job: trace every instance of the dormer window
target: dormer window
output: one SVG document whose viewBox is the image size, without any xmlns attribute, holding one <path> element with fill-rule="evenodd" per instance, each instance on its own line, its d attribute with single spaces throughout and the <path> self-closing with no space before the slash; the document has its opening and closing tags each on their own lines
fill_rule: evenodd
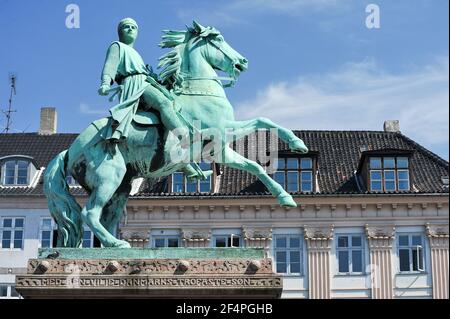
<svg viewBox="0 0 450 319">
<path fill-rule="evenodd" d="M 309 157 L 300 158 L 296 157 L 290 157 L 288 158 L 278 158 L 277 163 L 277 171 L 273 175 L 275 181 L 281 185 L 286 191 L 291 192 L 313 192 L 314 188 L 313 170 L 314 172 L 313 158 Z"/>
<path fill-rule="evenodd" d="M 370 190 L 374 192 L 379 192 L 406 191 L 410 190 L 409 157 L 383 156 L 378 156 L 376 157 L 370 157 L 369 162 L 369 176 Z"/>
<path fill-rule="evenodd" d="M 0 162 L 1 168 L 1 184 L 7 186 L 19 186 L 28 185 L 30 182 L 30 161 L 23 159 L 7 159 Z"/>
<path fill-rule="evenodd" d="M 188 180 L 183 172 L 176 172 L 172 174 L 172 193 L 208 193 L 212 192 L 213 186 L 213 181 L 210 175 L 206 180 L 199 180 L 192 182 L 188 181 Z M 212 170 L 212 166 L 211 163 L 200 163 L 200 168 L 204 171 L 208 170 Z"/>
</svg>

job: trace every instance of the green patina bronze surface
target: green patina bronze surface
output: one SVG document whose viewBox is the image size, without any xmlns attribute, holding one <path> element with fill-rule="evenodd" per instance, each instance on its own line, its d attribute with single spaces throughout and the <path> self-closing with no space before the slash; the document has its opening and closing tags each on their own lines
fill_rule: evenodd
<svg viewBox="0 0 450 319">
<path fill-rule="evenodd" d="M 123 249 L 119 248 L 87 248 L 83 249 L 75 248 L 46 248 L 44 249 L 39 249 L 38 256 L 39 259 L 45 259 L 53 257 L 57 255 L 56 259 L 71 259 L 75 260 L 94 259 L 260 259 L 264 258 L 264 249 L 252 248 L 127 248 Z"/>
<path fill-rule="evenodd" d="M 119 103 L 110 109 L 111 116 L 95 121 L 83 131 L 69 148 L 55 157 L 46 168 L 44 179 L 44 190 L 48 199 L 49 209 L 58 226 L 58 247 L 80 247 L 83 236 L 83 224 L 88 225 L 104 247 L 130 248 L 130 244 L 113 236 L 122 215 L 128 199 L 133 179 L 138 177 L 157 178 L 168 176 L 176 171 L 183 171 L 190 180 L 203 179 L 212 172 L 202 172 L 196 164 L 201 160 L 198 156 L 204 149 L 213 150 L 213 160 L 235 169 L 244 170 L 256 176 L 277 199 L 281 206 L 296 207 L 296 202 L 280 185 L 269 176 L 264 168 L 234 151 L 231 146 L 233 142 L 260 129 L 276 129 L 281 140 L 287 143 L 293 152 L 306 153 L 309 149 L 293 132 L 274 123 L 270 119 L 262 117 L 244 121 L 237 121 L 224 89 L 236 82 L 238 77 L 248 66 L 248 61 L 228 44 L 217 29 L 203 26 L 194 21 L 192 26 L 182 31 L 165 30 L 160 46 L 171 50 L 160 58 L 158 67 L 162 70 L 158 77 L 145 65 L 142 58 L 133 46 L 137 38 L 138 25 L 130 18 L 121 21 L 118 28 L 119 40 L 110 45 L 104 65 L 99 93 L 104 96 L 112 91 L 110 86 L 115 81 L 118 85 Z M 68 174 L 72 175 L 90 195 L 85 206 L 81 207 L 71 195 L 66 180 Z M 192 139 L 197 134 L 206 136 L 208 143 Z M 146 113 L 153 112 L 148 125 L 142 123 Z M 224 71 L 229 77 L 218 76 L 216 70 Z M 230 84 L 222 84 L 221 80 L 230 80 Z M 140 111 L 139 120 L 133 120 Z M 159 118 L 163 125 L 157 124 Z M 214 131 L 214 138 L 209 137 Z"/>
</svg>

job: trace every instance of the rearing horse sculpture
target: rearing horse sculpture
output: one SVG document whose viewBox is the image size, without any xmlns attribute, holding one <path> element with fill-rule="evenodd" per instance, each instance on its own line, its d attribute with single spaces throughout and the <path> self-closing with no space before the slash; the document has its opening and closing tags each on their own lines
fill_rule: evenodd
<svg viewBox="0 0 450 319">
<path fill-rule="evenodd" d="M 58 226 L 58 247 L 79 247 L 82 241 L 83 229 L 83 222 L 87 224 L 100 241 L 104 247 L 130 247 L 128 242 L 115 238 L 112 234 L 120 220 L 129 196 L 133 179 L 138 177 L 155 178 L 169 175 L 176 171 L 186 169 L 187 163 L 174 160 L 172 155 L 174 147 L 178 147 L 178 139 L 160 125 L 143 126 L 134 121 L 126 140 L 118 144 L 115 152 L 111 152 L 110 146 L 104 141 L 104 134 L 110 118 L 103 118 L 92 123 L 78 136 L 69 149 L 60 153 L 48 165 L 44 178 L 44 188 L 48 201 L 50 211 Z M 228 45 L 218 30 L 211 27 L 204 27 L 194 21 L 192 28 L 188 27 L 186 31 L 165 31 L 161 47 L 173 49 L 160 58 L 160 67 L 164 68 L 160 75 L 161 81 L 167 86 L 182 117 L 187 123 L 200 123 L 199 131 L 214 129 L 219 138 L 211 142 L 217 146 L 220 153 L 214 157 L 216 161 L 230 167 L 246 171 L 257 176 L 282 206 L 296 207 L 296 203 L 288 193 L 266 173 L 260 165 L 240 155 L 230 147 L 230 143 L 259 129 L 278 129 L 279 137 L 288 144 L 292 151 L 302 153 L 309 152 L 305 144 L 290 131 L 263 117 L 245 121 L 236 121 L 232 106 L 225 95 L 224 88 L 215 70 L 220 70 L 228 74 L 234 81 L 247 67 L 247 60 Z M 70 173 L 88 193 L 89 197 L 83 209 L 76 201 L 70 193 L 65 179 Z M 234 130 L 234 135 L 226 134 L 225 130 Z"/>
</svg>

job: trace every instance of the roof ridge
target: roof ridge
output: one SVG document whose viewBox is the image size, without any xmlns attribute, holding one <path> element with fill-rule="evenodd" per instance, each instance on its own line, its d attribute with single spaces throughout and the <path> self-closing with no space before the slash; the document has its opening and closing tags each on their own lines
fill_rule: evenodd
<svg viewBox="0 0 450 319">
<path fill-rule="evenodd" d="M 409 144 L 411 144 L 429 158 L 433 160 L 439 164 L 444 166 L 448 171 L 449 167 L 449 162 L 444 159 L 438 155 L 431 151 L 426 148 L 400 132 L 397 134 L 402 138 Z"/>
</svg>

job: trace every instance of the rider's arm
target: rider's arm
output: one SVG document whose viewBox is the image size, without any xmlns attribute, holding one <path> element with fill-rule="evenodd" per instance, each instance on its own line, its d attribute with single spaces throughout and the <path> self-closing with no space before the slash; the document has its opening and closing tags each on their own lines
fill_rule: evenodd
<svg viewBox="0 0 450 319">
<path fill-rule="evenodd" d="M 107 94 L 106 90 L 108 90 L 113 83 L 116 75 L 120 59 L 120 51 L 118 43 L 113 43 L 109 48 L 106 57 L 104 65 L 102 72 L 101 81 L 101 85 L 99 93 L 103 95 Z"/>
</svg>

